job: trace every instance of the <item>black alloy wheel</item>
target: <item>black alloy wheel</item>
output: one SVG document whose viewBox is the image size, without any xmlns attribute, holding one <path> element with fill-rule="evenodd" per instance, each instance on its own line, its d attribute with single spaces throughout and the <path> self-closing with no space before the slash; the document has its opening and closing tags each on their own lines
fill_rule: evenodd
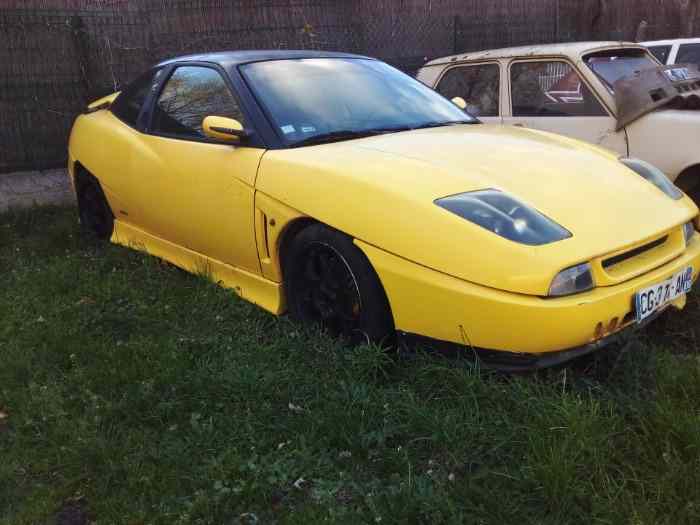
<svg viewBox="0 0 700 525">
<path fill-rule="evenodd" d="M 299 232 L 292 241 L 289 253 L 285 260 L 285 283 L 290 314 L 303 323 L 321 325 L 329 334 L 354 344 L 368 343 L 389 344 L 394 334 L 394 325 L 386 295 L 376 274 L 366 257 L 347 235 L 320 224 L 314 224 Z"/>
</svg>

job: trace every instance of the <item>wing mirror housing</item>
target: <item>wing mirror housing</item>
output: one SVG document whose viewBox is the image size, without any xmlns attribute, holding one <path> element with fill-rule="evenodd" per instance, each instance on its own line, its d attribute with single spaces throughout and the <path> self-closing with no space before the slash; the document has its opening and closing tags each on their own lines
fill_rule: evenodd
<svg viewBox="0 0 700 525">
<path fill-rule="evenodd" d="M 210 138 L 225 142 L 237 144 L 242 142 L 251 136 L 252 132 L 244 128 L 238 120 L 226 117 L 216 116 L 207 116 L 203 121 L 202 127 L 204 135 Z"/>
<path fill-rule="evenodd" d="M 458 107 L 464 111 L 467 107 L 467 102 L 461 97 L 458 96 L 451 99 L 451 102 Z"/>
</svg>

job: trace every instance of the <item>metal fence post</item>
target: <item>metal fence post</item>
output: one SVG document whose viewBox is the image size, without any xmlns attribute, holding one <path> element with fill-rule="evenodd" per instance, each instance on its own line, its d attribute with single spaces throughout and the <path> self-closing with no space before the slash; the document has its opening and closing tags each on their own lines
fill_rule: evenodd
<svg viewBox="0 0 700 525">
<path fill-rule="evenodd" d="M 83 98 L 82 102 L 86 103 L 89 99 L 92 93 L 92 84 L 90 78 L 89 48 L 88 41 L 88 36 L 85 30 L 85 26 L 82 17 L 78 15 L 75 15 L 70 18 L 69 25 L 71 29 L 71 34 L 77 57 L 81 77 L 80 79 L 83 90 Z"/>
<path fill-rule="evenodd" d="M 458 30 L 460 23 L 460 19 L 459 15 L 455 14 L 453 18 L 453 54 L 458 54 Z"/>
</svg>

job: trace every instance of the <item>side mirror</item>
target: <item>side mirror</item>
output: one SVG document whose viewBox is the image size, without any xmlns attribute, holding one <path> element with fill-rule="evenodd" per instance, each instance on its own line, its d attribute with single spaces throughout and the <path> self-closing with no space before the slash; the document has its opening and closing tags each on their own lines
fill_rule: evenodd
<svg viewBox="0 0 700 525">
<path fill-rule="evenodd" d="M 458 96 L 451 99 L 451 102 L 461 109 L 464 110 L 467 108 L 467 104 L 465 100 L 461 97 Z"/>
<path fill-rule="evenodd" d="M 216 116 L 208 116 L 204 118 L 202 125 L 205 136 L 214 139 L 232 143 L 239 143 L 250 136 L 251 132 L 245 129 L 239 121 L 231 118 Z"/>
</svg>

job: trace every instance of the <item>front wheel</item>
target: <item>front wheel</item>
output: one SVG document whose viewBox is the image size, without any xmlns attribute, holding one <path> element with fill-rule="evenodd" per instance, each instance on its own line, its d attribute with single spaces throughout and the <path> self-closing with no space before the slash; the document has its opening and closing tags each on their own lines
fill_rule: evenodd
<svg viewBox="0 0 700 525">
<path fill-rule="evenodd" d="M 314 224 L 302 230 L 293 238 L 284 262 L 284 279 L 290 316 L 304 323 L 320 325 L 332 335 L 356 344 L 367 342 L 389 344 L 394 334 L 394 326 L 390 308 L 386 295 L 377 275 L 363 252 L 355 245 L 350 237 L 338 231 L 320 224 Z"/>
</svg>

